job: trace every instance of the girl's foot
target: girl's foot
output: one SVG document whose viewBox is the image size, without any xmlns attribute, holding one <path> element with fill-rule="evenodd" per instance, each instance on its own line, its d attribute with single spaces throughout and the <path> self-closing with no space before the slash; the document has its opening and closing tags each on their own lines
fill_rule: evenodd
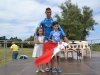
<svg viewBox="0 0 100 75">
<path fill-rule="evenodd" d="M 36 70 L 36 73 L 40 72 L 38 71 L 40 70 Z"/>
<path fill-rule="evenodd" d="M 45 71 L 41 69 L 40 71 L 42 72 L 46 72 Z"/>
</svg>

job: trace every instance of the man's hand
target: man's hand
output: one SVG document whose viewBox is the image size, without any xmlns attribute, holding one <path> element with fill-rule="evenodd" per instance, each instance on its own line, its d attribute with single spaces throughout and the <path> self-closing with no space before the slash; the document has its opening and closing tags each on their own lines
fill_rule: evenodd
<svg viewBox="0 0 100 75">
<path fill-rule="evenodd" d="M 9 56 L 11 53 L 11 51 L 9 51 Z"/>
<path fill-rule="evenodd" d="M 65 35 L 64 40 L 67 44 L 69 41 L 67 37 Z"/>
<path fill-rule="evenodd" d="M 62 38 L 59 43 L 60 44 L 62 44 Z"/>
</svg>

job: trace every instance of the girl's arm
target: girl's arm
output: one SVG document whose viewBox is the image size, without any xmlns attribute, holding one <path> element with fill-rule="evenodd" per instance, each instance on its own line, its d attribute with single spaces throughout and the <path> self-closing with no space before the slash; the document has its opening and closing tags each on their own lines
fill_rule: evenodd
<svg viewBox="0 0 100 75">
<path fill-rule="evenodd" d="M 36 38 L 35 37 L 33 42 L 29 42 L 26 44 L 31 45 L 38 44 L 39 42 L 40 41 Z"/>
<path fill-rule="evenodd" d="M 39 44 L 40 43 L 38 39 L 36 38 L 34 38 L 34 42 L 35 44 Z"/>
</svg>

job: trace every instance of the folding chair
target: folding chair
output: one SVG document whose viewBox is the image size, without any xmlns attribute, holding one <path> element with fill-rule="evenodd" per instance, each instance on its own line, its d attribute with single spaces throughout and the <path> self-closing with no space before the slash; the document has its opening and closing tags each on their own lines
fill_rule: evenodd
<svg viewBox="0 0 100 75">
<path fill-rule="evenodd" d="M 69 44 L 66 48 L 65 53 L 65 59 L 69 58 L 68 57 L 68 53 L 71 52 L 72 56 L 73 59 L 73 53 L 74 49 L 73 45 L 74 46 L 73 44 Z"/>
<path fill-rule="evenodd" d="M 82 58 L 83 54 L 83 48 L 81 47 L 83 47 L 81 42 L 79 41 L 75 41 L 75 43 L 77 43 L 76 49 L 73 51 L 77 53 L 77 61 L 79 56 L 80 58 L 81 56 L 80 62 L 81 60 L 83 57 Z"/>
<path fill-rule="evenodd" d="M 89 46 L 87 41 L 81 41 L 81 42 L 83 45 L 83 57 L 84 55 L 84 51 L 86 51 L 86 57 L 88 53 L 91 59 L 91 53 L 90 46 Z"/>
<path fill-rule="evenodd" d="M 64 56 L 64 58 L 66 58 L 65 53 L 66 55 L 65 50 L 65 48 L 61 50 L 61 54 L 65 55 Z"/>
</svg>

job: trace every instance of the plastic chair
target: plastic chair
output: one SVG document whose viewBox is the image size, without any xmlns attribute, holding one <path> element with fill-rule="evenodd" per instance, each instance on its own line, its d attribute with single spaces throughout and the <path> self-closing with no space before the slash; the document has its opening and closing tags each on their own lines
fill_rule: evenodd
<svg viewBox="0 0 100 75">
<path fill-rule="evenodd" d="M 71 52 L 72 56 L 73 59 L 73 53 L 74 55 L 73 51 L 74 53 L 74 44 L 70 44 L 66 47 L 65 54 L 65 59 L 69 58 L 68 57 L 68 53 Z"/>
<path fill-rule="evenodd" d="M 83 44 L 83 54 L 84 54 L 84 51 L 86 51 L 86 57 L 89 52 L 89 55 L 91 59 L 91 50 L 90 50 L 90 46 L 89 46 L 87 41 L 81 41 L 82 44 Z M 84 56 L 84 55 L 83 55 Z"/>
</svg>

